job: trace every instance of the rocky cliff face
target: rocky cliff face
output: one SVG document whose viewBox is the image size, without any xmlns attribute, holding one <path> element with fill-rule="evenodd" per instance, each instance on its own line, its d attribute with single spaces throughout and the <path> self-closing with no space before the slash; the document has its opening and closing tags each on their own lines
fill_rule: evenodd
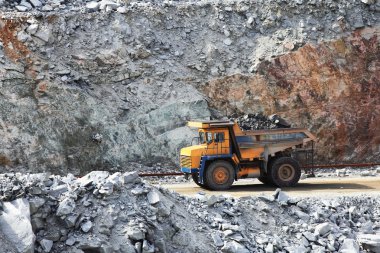
<svg viewBox="0 0 380 253">
<path fill-rule="evenodd" d="M 88 5 L 79 1 L 45 1 L 28 13 L 17 12 L 12 5 L 0 1 L 0 62 L 0 171 L 23 170 L 82 173 L 95 168 L 123 168 L 131 161 L 153 162 L 175 160 L 178 148 L 189 142 L 193 133 L 183 125 L 190 119 L 207 119 L 231 111 L 278 113 L 300 126 L 310 127 L 320 138 L 320 157 L 353 160 L 374 157 L 379 151 L 379 91 L 379 60 L 378 21 L 379 3 L 354 1 L 323 2 L 311 1 L 293 1 L 289 3 L 274 1 L 266 2 L 235 1 L 223 4 L 214 2 L 191 3 L 187 2 L 169 3 L 123 3 Z"/>
<path fill-rule="evenodd" d="M 262 63 L 259 67 L 258 73 L 252 76 L 236 75 L 211 81 L 203 86 L 202 90 L 209 96 L 211 105 L 223 111 L 246 112 L 263 111 L 267 114 L 277 113 L 285 117 L 296 126 L 302 127 L 309 126 L 319 139 L 317 149 L 319 161 L 362 161 L 366 159 L 376 159 L 380 151 L 380 116 L 380 49 L 379 44 L 380 26 L 356 31 L 350 36 L 340 39 L 315 45 L 307 44 L 295 52 Z"/>
</svg>

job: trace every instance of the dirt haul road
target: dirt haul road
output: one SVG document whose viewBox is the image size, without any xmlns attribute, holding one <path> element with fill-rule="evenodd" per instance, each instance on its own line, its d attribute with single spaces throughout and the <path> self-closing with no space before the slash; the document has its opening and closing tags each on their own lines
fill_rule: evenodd
<svg viewBox="0 0 380 253">
<path fill-rule="evenodd" d="M 354 196 L 363 194 L 371 196 L 380 195 L 380 177 L 347 177 L 345 178 L 310 178 L 300 181 L 296 187 L 282 188 L 290 197 L 325 197 Z M 230 190 L 224 191 L 209 191 L 199 187 L 195 183 L 169 184 L 161 185 L 164 187 L 175 191 L 181 194 L 189 196 L 193 196 L 201 191 L 208 195 L 216 195 L 227 194 L 234 197 L 257 196 L 264 194 L 269 195 L 273 193 L 276 188 L 265 185 L 254 179 L 236 181 Z"/>
</svg>

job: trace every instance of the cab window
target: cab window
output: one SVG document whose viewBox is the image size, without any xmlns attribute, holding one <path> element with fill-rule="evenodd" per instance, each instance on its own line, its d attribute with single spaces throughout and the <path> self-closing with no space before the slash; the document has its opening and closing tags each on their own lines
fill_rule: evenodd
<svg viewBox="0 0 380 253">
<path fill-rule="evenodd" d="M 214 141 L 219 143 L 224 142 L 224 133 L 214 133 Z"/>
<path fill-rule="evenodd" d="M 202 144 L 206 143 L 205 134 L 204 132 L 199 132 L 199 138 L 200 144 Z"/>
<path fill-rule="evenodd" d="M 213 139 L 212 137 L 212 133 L 210 132 L 206 132 L 206 137 L 207 143 L 212 143 Z"/>
</svg>

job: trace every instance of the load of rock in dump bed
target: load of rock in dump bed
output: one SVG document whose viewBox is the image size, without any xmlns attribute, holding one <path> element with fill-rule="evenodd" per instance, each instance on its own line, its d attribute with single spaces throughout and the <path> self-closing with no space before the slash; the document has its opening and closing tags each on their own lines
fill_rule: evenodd
<svg viewBox="0 0 380 253">
<path fill-rule="evenodd" d="M 257 197 L 232 198 L 228 196 L 209 196 L 199 193 L 193 198 L 182 196 L 161 187 L 155 187 L 141 180 L 135 172 L 117 173 L 95 171 L 79 179 L 70 175 L 65 177 L 49 176 L 45 174 L 29 175 L 14 174 L 0 175 L 1 192 L 0 217 L 0 245 L 9 253 L 57 252 L 62 253 L 110 253 L 199 252 L 246 253 L 251 252 L 354 252 L 380 252 L 380 197 L 356 197 L 319 200 L 310 198 L 302 199 L 292 199 L 279 189 L 272 195 Z"/>
<path fill-rule="evenodd" d="M 240 115 L 233 115 L 228 118 L 237 122 L 239 126 L 242 130 L 255 130 L 266 129 L 285 128 L 289 128 L 291 125 L 285 120 L 276 114 L 273 114 L 269 116 L 266 116 L 261 113 L 257 113 L 253 114 L 247 114 L 239 116 Z"/>
</svg>

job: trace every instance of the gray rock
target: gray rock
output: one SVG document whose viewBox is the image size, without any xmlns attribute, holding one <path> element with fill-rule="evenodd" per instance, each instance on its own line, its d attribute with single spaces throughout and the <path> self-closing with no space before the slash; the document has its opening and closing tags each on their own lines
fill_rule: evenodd
<svg viewBox="0 0 380 253">
<path fill-rule="evenodd" d="M 198 192 L 195 196 L 195 198 L 201 202 L 206 202 L 208 200 L 208 196 L 206 196 L 204 192 Z"/>
<path fill-rule="evenodd" d="M 104 184 L 100 187 L 99 192 L 101 194 L 107 195 L 111 195 L 113 192 L 113 185 L 114 187 L 113 183 L 109 182 L 108 182 Z"/>
<path fill-rule="evenodd" d="M 214 196 L 216 195 L 212 195 L 208 198 L 207 202 L 206 202 L 209 207 L 211 207 L 218 202 L 218 197 Z"/>
<path fill-rule="evenodd" d="M 300 201 L 296 204 L 297 206 L 298 207 L 302 209 L 303 210 L 307 210 L 308 208 L 308 206 L 307 201 L 302 200 Z"/>
<path fill-rule="evenodd" d="M 137 172 L 127 172 L 123 174 L 124 179 L 124 183 L 127 184 L 134 183 L 137 178 L 139 177 Z"/>
<path fill-rule="evenodd" d="M 261 195 L 257 197 L 259 198 L 259 199 L 264 201 L 267 202 L 273 202 L 275 200 L 274 196 L 265 195 Z"/>
<path fill-rule="evenodd" d="M 120 247 L 120 251 L 123 253 L 136 253 L 135 246 L 134 248 L 133 244 L 128 240 L 124 241 L 121 241 Z"/>
<path fill-rule="evenodd" d="M 127 234 L 130 239 L 133 240 L 137 241 L 145 239 L 145 235 L 140 228 L 136 227 L 128 227 L 127 230 Z"/>
<path fill-rule="evenodd" d="M 91 221 L 89 220 L 85 221 L 85 222 L 81 224 L 81 227 L 82 231 L 86 233 L 90 231 L 93 225 Z"/>
<path fill-rule="evenodd" d="M 325 253 L 326 251 L 324 246 L 316 245 L 312 245 L 312 251 L 310 252 L 315 253 Z"/>
<path fill-rule="evenodd" d="M 272 243 L 268 243 L 268 244 L 265 248 L 265 253 L 274 253 L 274 245 Z"/>
<path fill-rule="evenodd" d="M 330 232 L 332 228 L 330 224 L 327 222 L 320 224 L 316 226 L 315 231 L 315 232 L 321 236 L 325 236 Z"/>
<path fill-rule="evenodd" d="M 225 38 L 227 39 L 223 40 L 223 43 L 228 46 L 230 46 L 232 44 L 232 40 L 229 38 Z"/>
<path fill-rule="evenodd" d="M 268 243 L 269 239 L 267 235 L 261 234 L 260 234 L 255 237 L 255 241 L 259 244 L 263 245 Z"/>
<path fill-rule="evenodd" d="M 32 228 L 34 232 L 37 232 L 45 228 L 45 223 L 43 219 L 38 217 L 32 217 L 31 222 Z"/>
<path fill-rule="evenodd" d="M 109 182 L 113 185 L 115 189 L 120 189 L 122 186 L 124 182 L 122 175 L 120 172 L 117 172 L 113 174 L 107 178 L 107 182 Z"/>
<path fill-rule="evenodd" d="M 364 177 L 368 176 L 372 176 L 372 173 L 370 171 L 366 170 L 367 171 L 363 171 L 359 174 Z"/>
<path fill-rule="evenodd" d="M 300 180 L 304 180 L 307 179 L 307 174 L 303 173 L 301 173 Z"/>
<path fill-rule="evenodd" d="M 376 234 L 359 234 L 358 236 L 358 240 L 362 247 L 370 252 L 379 253 L 380 253 L 380 233 Z"/>
<path fill-rule="evenodd" d="M 302 245 L 306 247 L 309 247 L 310 244 L 308 240 L 304 237 L 302 237 L 301 240 Z"/>
<path fill-rule="evenodd" d="M 317 236 L 313 234 L 310 232 L 304 232 L 303 235 L 309 242 L 316 242 L 317 240 Z"/>
<path fill-rule="evenodd" d="M 222 230 L 231 230 L 236 232 L 237 231 L 241 231 L 241 230 L 240 226 L 236 225 L 231 225 L 233 224 L 224 223 L 226 224 L 222 224 L 221 227 Z"/>
<path fill-rule="evenodd" d="M 39 242 L 44 252 L 50 252 L 52 248 L 53 245 L 53 241 L 45 239 L 43 239 Z"/>
<path fill-rule="evenodd" d="M 23 31 L 19 31 L 21 32 L 18 32 L 17 37 L 18 40 L 22 42 L 26 42 L 27 41 L 31 38 L 30 35 Z"/>
<path fill-rule="evenodd" d="M 99 10 L 100 4 L 99 2 L 91 1 L 92 2 L 89 2 L 86 4 L 86 8 L 91 11 L 95 11 Z"/>
<path fill-rule="evenodd" d="M 10 242 L 12 242 L 16 249 L 21 253 L 34 253 L 34 248 L 35 236 L 32 230 L 32 226 L 30 221 L 30 217 L 29 204 L 27 200 L 19 198 L 11 202 L 3 202 L 3 211 L 0 217 L 0 229 L 1 233 L 5 235 Z"/>
<path fill-rule="evenodd" d="M 374 232 L 373 227 L 373 223 L 370 221 L 368 221 L 364 223 L 361 226 L 360 231 L 365 234 L 372 234 Z"/>
<path fill-rule="evenodd" d="M 40 9 L 43 11 L 52 11 L 53 9 L 53 7 L 48 4 L 46 5 L 45 5 Z"/>
<path fill-rule="evenodd" d="M 65 224 L 67 228 L 71 228 L 75 226 L 80 216 L 80 214 L 75 213 L 71 213 L 69 214 L 68 214 L 66 218 L 64 220 Z"/>
<path fill-rule="evenodd" d="M 75 244 L 76 240 L 73 236 L 70 236 L 65 242 L 66 245 L 71 246 Z"/>
<path fill-rule="evenodd" d="M 118 7 L 117 10 L 117 12 L 124 14 L 127 13 L 127 8 L 124 6 L 120 7 Z"/>
<path fill-rule="evenodd" d="M 239 243 L 235 241 L 228 241 L 230 242 L 225 242 L 224 246 L 221 248 L 221 252 L 226 253 L 249 253 L 249 251 L 246 247 Z"/>
<path fill-rule="evenodd" d="M 34 197 L 36 198 L 33 198 L 29 200 L 30 210 L 31 214 L 35 214 L 41 206 L 43 206 L 45 203 L 46 202 L 45 199 L 38 197 Z"/>
<path fill-rule="evenodd" d="M 19 5 L 17 5 L 16 8 L 18 11 L 23 12 L 27 11 L 29 9 L 27 7 Z"/>
<path fill-rule="evenodd" d="M 74 200 L 68 197 L 67 197 L 62 201 L 61 201 L 57 209 L 57 216 L 61 216 L 70 214 L 71 213 L 72 213 L 76 206 Z"/>
<path fill-rule="evenodd" d="M 28 8 L 28 10 L 32 9 L 34 7 L 28 2 L 25 1 L 27 0 L 22 0 L 20 3 L 20 5 L 24 6 Z"/>
<path fill-rule="evenodd" d="M 32 35 L 40 39 L 45 42 L 48 42 L 51 36 L 51 30 L 49 28 L 45 27 L 41 28 L 41 26 L 38 31 L 34 34 Z"/>
<path fill-rule="evenodd" d="M 151 205 L 158 204 L 156 203 L 160 202 L 160 196 L 158 192 L 154 190 L 150 191 L 147 195 L 148 201 Z"/>
<path fill-rule="evenodd" d="M 38 0 L 28 0 L 35 8 L 43 6 L 42 5 L 42 3 Z"/>
<path fill-rule="evenodd" d="M 48 193 L 51 196 L 57 199 L 58 198 L 64 193 L 68 191 L 68 189 L 67 185 L 61 185 L 54 187 L 55 188 L 49 190 Z"/>
<path fill-rule="evenodd" d="M 345 177 L 347 175 L 346 170 L 347 169 L 338 169 L 340 170 L 336 170 L 336 175 L 339 177 Z"/>
<path fill-rule="evenodd" d="M 51 229 L 53 230 L 48 231 L 46 235 L 45 234 L 45 239 L 50 240 L 54 242 L 56 242 L 60 240 L 61 235 L 60 231 L 56 228 Z"/>
<path fill-rule="evenodd" d="M 39 24 L 31 24 L 31 26 L 30 24 L 26 30 L 27 33 L 31 35 L 35 34 L 37 31 L 39 26 L 37 25 Z"/>
<path fill-rule="evenodd" d="M 146 240 L 143 241 L 142 249 L 142 253 L 153 253 L 155 252 L 154 248 L 155 249 L 153 245 L 149 244 L 150 243 Z"/>
<path fill-rule="evenodd" d="M 289 246 L 291 247 L 286 247 L 286 249 L 288 252 L 297 253 L 303 253 L 308 252 L 308 249 L 303 246 Z"/>
<path fill-rule="evenodd" d="M 220 247 L 221 247 L 225 244 L 224 243 L 220 236 L 218 236 L 220 235 L 216 233 L 212 233 L 211 236 L 213 240 L 215 246 Z"/>
<path fill-rule="evenodd" d="M 105 182 L 106 180 L 109 176 L 109 172 L 107 171 L 93 171 L 76 180 L 82 187 L 88 186 L 92 184 L 97 185 Z"/>
<path fill-rule="evenodd" d="M 131 193 L 135 195 L 142 195 L 149 192 L 149 190 L 146 190 L 148 189 L 137 187 L 139 188 L 135 188 L 131 190 Z"/>
<path fill-rule="evenodd" d="M 109 0 L 103 0 L 99 2 L 100 6 L 98 7 L 102 10 L 105 10 L 107 7 L 113 10 L 117 9 L 117 8 L 121 5 L 117 3 Z"/>
<path fill-rule="evenodd" d="M 310 218 L 310 216 L 304 212 L 298 209 L 299 208 L 292 207 L 293 213 L 299 218 L 305 221 L 308 221 Z"/>
<path fill-rule="evenodd" d="M 339 253 L 359 253 L 359 246 L 357 242 L 353 239 L 346 238 L 343 242 L 339 249 Z"/>
<path fill-rule="evenodd" d="M 287 203 L 289 200 L 290 199 L 288 195 L 282 191 L 280 191 L 277 196 L 277 201 L 281 203 Z"/>
<path fill-rule="evenodd" d="M 140 242 L 136 242 L 134 247 L 135 249 L 135 251 L 133 252 L 142 253 L 142 243 Z"/>
</svg>

